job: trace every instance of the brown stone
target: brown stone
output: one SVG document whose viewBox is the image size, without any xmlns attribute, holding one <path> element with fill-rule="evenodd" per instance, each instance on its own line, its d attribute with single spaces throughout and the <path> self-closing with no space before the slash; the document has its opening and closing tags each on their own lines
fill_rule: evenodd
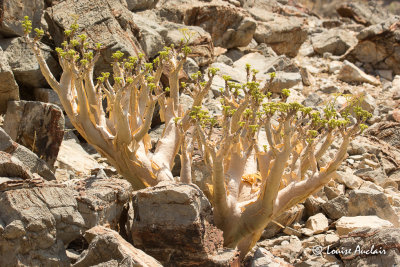
<svg viewBox="0 0 400 267">
<path fill-rule="evenodd" d="M 32 150 L 40 158 L 46 161 L 48 165 L 52 167 L 57 158 L 59 150 L 64 134 L 64 117 L 61 109 L 56 105 L 39 102 L 27 101 L 13 101 L 9 103 L 4 123 L 4 129 L 10 136 L 13 140 Z"/>
<path fill-rule="evenodd" d="M 233 250 L 223 251 L 223 242 L 222 231 L 214 226 L 211 205 L 200 189 L 196 185 L 180 184 L 163 184 L 154 187 L 141 190 L 134 193 L 132 204 L 134 213 L 131 228 L 130 226 L 134 246 L 141 249 L 158 260 L 165 266 L 235 266 L 238 262 L 237 253 Z"/>
</svg>

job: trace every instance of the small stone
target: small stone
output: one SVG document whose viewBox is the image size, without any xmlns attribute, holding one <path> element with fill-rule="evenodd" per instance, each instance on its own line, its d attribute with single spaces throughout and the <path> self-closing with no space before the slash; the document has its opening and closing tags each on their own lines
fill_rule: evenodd
<svg viewBox="0 0 400 267">
<path fill-rule="evenodd" d="M 293 235 L 299 237 L 303 236 L 302 235 L 302 233 L 297 230 L 290 227 L 285 227 L 284 231 L 283 229 L 283 233 L 284 233 L 288 235 Z"/>
<path fill-rule="evenodd" d="M 306 225 L 307 228 L 313 231 L 313 234 L 316 234 L 324 232 L 328 230 L 329 226 L 328 220 L 323 213 L 319 213 L 313 216 L 312 216 L 307 220 Z"/>
</svg>

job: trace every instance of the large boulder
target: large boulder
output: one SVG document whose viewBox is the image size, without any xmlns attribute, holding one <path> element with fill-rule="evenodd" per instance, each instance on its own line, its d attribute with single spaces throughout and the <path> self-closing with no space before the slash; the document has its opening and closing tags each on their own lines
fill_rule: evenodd
<svg viewBox="0 0 400 267">
<path fill-rule="evenodd" d="M 348 211 L 347 216 L 360 216 L 375 215 L 382 219 L 390 221 L 395 227 L 399 227 L 399 218 L 392 206 L 390 204 L 388 197 L 382 192 L 372 189 L 363 188 L 365 189 L 353 190 L 352 189 L 349 193 Z M 365 204 L 368 203 L 368 205 Z"/>
<path fill-rule="evenodd" d="M 74 189 L 74 195 L 78 205 L 78 209 L 85 223 L 85 228 L 88 229 L 97 225 L 106 225 L 112 229 L 125 229 L 124 225 L 120 225 L 121 216 L 125 211 L 125 215 L 128 208 L 128 203 L 132 196 L 133 189 L 130 183 L 123 179 L 111 179 L 94 176 L 87 179 L 75 179 L 65 182 L 65 184 Z"/>
<path fill-rule="evenodd" d="M 395 75 L 400 74 L 400 40 L 399 36 L 400 28 L 400 23 L 395 19 L 389 19 L 383 23 L 372 25 L 359 33 L 357 37 L 359 39 L 358 44 L 345 55 L 345 58 L 353 62 L 358 61 L 373 67 L 374 69 L 387 70 L 392 70 Z"/>
<path fill-rule="evenodd" d="M 78 138 L 70 138 L 72 139 L 67 139 L 62 142 L 60 148 L 56 162 L 55 166 L 61 169 L 65 169 L 75 175 L 82 176 L 90 176 L 92 170 L 100 167 L 99 163 L 86 151 L 83 148 L 80 144 Z"/>
<path fill-rule="evenodd" d="M 19 100 L 19 88 L 17 83 L 16 83 L 14 75 L 10 66 L 9 65 L 7 57 L 1 48 L 0 51 L 0 114 L 5 113 L 7 108 L 7 102 L 11 100 Z"/>
<path fill-rule="evenodd" d="M 400 245 L 400 228 L 387 228 L 377 229 L 367 228 L 354 231 L 347 237 L 340 239 L 340 250 L 347 250 L 351 249 L 351 255 L 340 255 L 346 267 L 347 266 L 396 266 L 400 265 L 400 255 L 398 249 Z"/>
<path fill-rule="evenodd" d="M 64 116 L 62 110 L 56 105 L 33 101 L 14 101 L 9 102 L 7 111 L 4 122 L 4 129 L 10 136 L 13 140 L 22 145 L 29 148 L 40 158 L 46 161 L 49 166 L 52 168 L 56 160 L 64 134 Z"/>
<path fill-rule="evenodd" d="M 111 70 L 112 53 L 118 50 L 124 53 L 128 56 L 134 56 L 142 52 L 138 41 L 135 36 L 135 33 L 139 33 L 139 30 L 132 20 L 131 12 L 120 1 L 106 0 L 101 0 L 94 2 L 90 0 L 74 1 L 76 0 L 67 0 L 58 3 L 47 9 L 44 16 L 48 24 L 48 28 L 51 35 L 54 39 L 56 45 L 60 46 L 64 39 L 64 30 L 68 29 L 75 21 L 78 16 L 77 22 L 80 27 L 77 34 L 84 33 L 88 36 L 87 41 L 92 44 L 101 43 L 104 48 L 101 53 L 101 57 L 97 65 L 96 73 Z"/>
<path fill-rule="evenodd" d="M 100 226 L 96 226 L 85 232 L 85 238 L 89 245 L 88 249 L 83 252 L 72 266 L 75 267 L 98 266 L 103 266 L 116 267 L 120 266 L 133 267 L 162 267 L 162 265 L 156 260 L 142 251 L 136 248 L 121 237 L 116 231 Z"/>
<path fill-rule="evenodd" d="M 158 260 L 165 266 L 229 266 L 229 264 L 238 264 L 236 254 L 234 250 L 222 251 L 223 243 L 222 231 L 216 228 L 213 223 L 212 208 L 209 202 L 203 193 L 196 185 L 180 184 L 171 184 L 167 183 L 135 192 L 132 200 L 133 214 L 130 229 L 132 236 L 133 244 Z"/>
<path fill-rule="evenodd" d="M 215 46 L 218 46 L 226 48 L 240 47 L 247 46 L 251 41 L 256 28 L 256 22 L 250 17 L 245 14 L 241 9 L 227 5 L 216 5 L 210 4 L 208 5 L 203 5 L 195 6 L 186 10 L 185 14 L 184 23 L 188 25 L 200 26 L 205 30 L 210 33 Z"/>
<path fill-rule="evenodd" d="M 0 40 L 0 46 L 4 51 L 7 57 L 10 66 L 14 74 L 16 80 L 20 86 L 31 88 L 38 87 L 48 87 L 47 81 L 45 79 L 40 70 L 39 65 L 33 51 L 24 40 L 24 37 L 19 37 Z M 39 46 L 47 64 L 55 77 L 59 77 L 60 75 L 61 69 L 56 59 L 52 56 L 50 47 L 44 44 L 39 42 Z"/>
<path fill-rule="evenodd" d="M 44 160 L 40 159 L 37 155 L 27 148 L 13 141 L 9 135 L 5 132 L 3 128 L 0 127 L 0 151 L 7 153 L 16 158 L 26 166 L 31 173 L 36 173 L 42 177 L 47 180 L 55 180 L 55 176 L 48 166 Z"/>
<path fill-rule="evenodd" d="M 14 186 L 2 187 L 0 191 L 0 265 L 5 267 L 12 266 L 70 266 L 70 262 L 66 255 L 65 248 L 70 242 L 81 235 L 84 225 L 84 221 L 77 209 L 77 203 L 73 195 L 73 190 L 57 185 L 45 184 L 42 179 L 37 187 L 31 180 L 20 184 L 18 189 Z"/>
<path fill-rule="evenodd" d="M 290 57 L 295 57 L 299 51 L 300 47 L 307 38 L 307 30 L 303 26 L 304 23 L 303 20 L 295 17 L 288 17 L 280 16 L 276 15 L 275 19 L 270 22 L 258 22 L 256 31 L 254 35 L 254 39 L 259 43 L 265 43 L 272 47 L 275 52 L 279 55 L 284 54 Z"/>
<path fill-rule="evenodd" d="M 327 52 L 328 52 L 334 55 L 342 55 L 350 48 L 357 44 L 357 39 L 355 36 L 355 34 L 347 30 L 337 29 L 333 29 L 326 31 L 324 31 L 313 36 L 311 39 L 313 46 L 315 52 L 322 55 Z"/>
<path fill-rule="evenodd" d="M 9 0 L 5 1 L 0 1 L 0 10 L 1 15 L 0 24 L 0 36 L 7 37 L 23 36 L 23 29 L 21 26 L 21 22 L 24 18 L 24 16 L 29 16 L 32 21 L 32 26 L 40 28 L 41 22 L 41 18 L 45 4 L 43 0 Z"/>
<path fill-rule="evenodd" d="M 341 236 L 346 235 L 355 230 L 361 228 L 366 228 L 364 227 L 376 229 L 385 228 L 389 228 L 393 227 L 393 224 L 386 220 L 380 218 L 376 216 L 360 216 L 348 217 L 344 216 L 335 222 L 335 225 L 337 230 L 337 234 Z"/>
</svg>

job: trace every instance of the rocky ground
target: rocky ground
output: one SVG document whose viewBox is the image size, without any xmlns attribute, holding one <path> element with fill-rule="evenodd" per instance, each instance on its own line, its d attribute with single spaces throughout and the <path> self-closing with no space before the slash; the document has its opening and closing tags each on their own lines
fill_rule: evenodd
<svg viewBox="0 0 400 267">
<path fill-rule="evenodd" d="M 239 266 L 237 251 L 223 248 L 222 232 L 213 226 L 212 209 L 204 194 L 195 186 L 181 185 L 161 185 L 134 193 L 131 185 L 120 177 L 114 168 L 80 137 L 64 113 L 57 96 L 42 76 L 33 53 L 25 43 L 20 22 L 25 14 L 31 18 L 35 27 L 44 27 L 45 35 L 41 41 L 41 49 L 54 75 L 59 78 L 61 70 L 54 50 L 62 41 L 63 30 L 74 21 L 73 14 L 78 15 L 78 22 L 92 43 L 100 42 L 107 46 L 96 69 L 96 74 L 109 69 L 111 53 L 120 50 L 132 56 L 142 51 L 150 61 L 163 46 L 179 42 L 182 37 L 180 29 L 187 28 L 193 35 L 189 43 L 192 53 L 181 79 L 190 83 L 189 74 L 211 67 L 218 67 L 221 75 L 230 75 L 235 82 L 246 82 L 245 65 L 249 63 L 260 72 L 256 76 L 262 83 L 271 71 L 277 73 L 271 90 L 278 92 L 285 88 L 291 88 L 290 101 L 297 101 L 317 109 L 335 97 L 338 109 L 345 105 L 346 97 L 340 94 L 356 96 L 373 116 L 368 122 L 370 127 L 364 134 L 353 140 L 348 150 L 349 156 L 339 169 L 338 177 L 304 202 L 281 215 L 268 225 L 256 246 L 240 265 L 252 266 L 393 266 L 400 263 L 400 19 L 379 5 L 358 1 L 336 4 L 328 18 L 318 14 L 318 9 L 310 9 L 294 0 L 263 1 L 247 0 L 212 1 L 166 0 L 81 0 L 10 0 L 0 2 L 0 130 L 0 266 Z M 220 114 L 222 110 L 218 97 L 225 80 L 215 77 L 212 89 L 204 104 L 211 113 Z M 207 174 L 200 162 L 194 162 L 193 175 L 199 180 Z M 155 118 L 151 135 L 156 141 L 163 127 Z M 182 95 L 183 102 L 189 104 L 194 100 L 188 95 Z"/>
</svg>

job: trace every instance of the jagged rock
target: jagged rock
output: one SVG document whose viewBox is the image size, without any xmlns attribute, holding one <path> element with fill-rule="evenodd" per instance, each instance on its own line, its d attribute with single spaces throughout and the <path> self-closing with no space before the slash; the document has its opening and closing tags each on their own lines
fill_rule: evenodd
<svg viewBox="0 0 400 267">
<path fill-rule="evenodd" d="M 64 141 L 61 144 L 56 163 L 55 164 L 56 167 L 69 170 L 76 174 L 81 175 L 89 175 L 92 169 L 99 168 L 99 165 L 95 159 L 89 154 L 84 150 L 77 140 L 73 139 L 62 140 Z"/>
<path fill-rule="evenodd" d="M 228 266 L 238 261 L 234 251 L 228 251 L 228 257 L 225 257 L 223 262 L 215 263 L 216 258 L 222 253 L 223 240 L 222 236 L 222 232 L 213 225 L 212 210 L 211 206 L 207 199 L 196 185 L 180 184 L 160 184 L 154 187 L 141 190 L 134 193 L 132 203 L 134 215 L 132 225 L 130 229 L 133 241 L 136 247 L 141 249 L 158 260 L 165 266 Z"/>
<path fill-rule="evenodd" d="M 11 188 L 5 188 L 0 191 L 0 220 L 3 232 L 0 236 L 0 266 L 70 266 L 70 262 L 66 255 L 64 246 L 66 246 L 81 234 L 84 224 L 82 217 L 77 210 L 77 203 L 73 196 L 73 190 L 57 185 L 43 184 L 39 187 L 15 189 Z"/>
<path fill-rule="evenodd" d="M 262 234 L 262 238 L 265 239 L 274 237 L 277 234 L 283 230 L 281 226 L 289 226 L 296 222 L 300 221 L 303 215 L 304 210 L 304 206 L 300 204 L 299 204 L 286 211 L 280 215 L 275 219 L 274 218 L 274 222 L 270 222 L 265 228 Z"/>
<path fill-rule="evenodd" d="M 151 9 L 155 7 L 159 1 L 160 0 L 126 0 L 128 9 L 132 11 L 139 11 L 147 9 Z"/>
<path fill-rule="evenodd" d="M 4 39 L 0 40 L 0 45 L 7 57 L 10 66 L 14 74 L 16 80 L 20 86 L 28 87 L 48 87 L 48 85 L 40 70 L 39 65 L 32 49 L 28 46 L 23 37 L 19 37 L 17 38 Z M 39 46 L 43 56 L 51 71 L 55 77 L 60 77 L 61 69 L 56 59 L 51 54 L 51 47 L 39 42 Z"/>
<path fill-rule="evenodd" d="M 24 146 L 29 148 L 40 158 L 46 161 L 46 163 L 52 168 L 57 158 L 59 150 L 64 134 L 64 118 L 62 110 L 56 105 L 33 101 L 12 101 L 9 102 L 7 111 L 4 122 L 4 129 L 10 136 L 13 140 Z"/>
<path fill-rule="evenodd" d="M 162 267 L 162 265 L 156 260 L 142 251 L 136 248 L 121 237 L 117 232 L 102 226 L 97 226 L 86 231 L 85 238 L 89 245 L 88 249 L 81 254 L 76 263 L 71 266 L 75 267 L 98 266 L 111 266 L 142 267 Z"/>
<path fill-rule="evenodd" d="M 323 213 L 319 213 L 315 215 L 308 218 L 308 219 L 306 222 L 306 227 L 311 230 L 312 230 L 314 234 L 318 234 L 327 231 L 329 226 L 328 220 Z"/>
<path fill-rule="evenodd" d="M 348 215 L 348 203 L 349 201 L 347 197 L 343 195 L 339 195 L 339 196 L 326 202 L 326 203 L 322 204 L 322 208 L 324 212 L 328 217 L 328 218 L 333 219 L 335 220 Z"/>
<path fill-rule="evenodd" d="M 20 178 L 28 180 L 28 179 L 32 179 L 34 178 L 32 174 L 28 168 L 20 161 L 16 158 L 6 152 L 0 151 L 0 177 Z"/>
<path fill-rule="evenodd" d="M 400 74 L 400 66 L 399 62 L 400 54 L 400 49 L 398 49 L 400 41 L 399 36 L 399 24 L 397 19 L 389 19 L 384 23 L 373 25 L 360 32 L 357 37 L 359 40 L 358 44 L 345 55 L 346 59 L 354 62 L 358 61 L 371 66 L 376 69 L 392 70 L 395 75 Z"/>
<path fill-rule="evenodd" d="M 87 179 L 76 179 L 65 182 L 67 185 L 75 190 L 75 196 L 78 206 L 78 210 L 84 219 L 86 230 L 97 225 L 106 225 L 112 229 L 118 229 L 120 223 L 121 215 L 126 208 L 127 210 L 127 205 L 132 195 L 133 190 L 131 185 L 128 181 L 121 179 L 102 179 L 97 176 Z M 125 227 L 121 225 L 122 229 Z"/>
<path fill-rule="evenodd" d="M 245 15 L 241 9 L 230 6 L 209 4 L 209 5 L 194 6 L 194 7 L 187 9 L 185 13 L 184 24 L 189 25 L 199 26 L 210 33 L 215 46 L 218 46 L 226 48 L 241 47 L 247 46 L 251 41 L 256 28 L 256 23 L 252 18 Z"/>
<path fill-rule="evenodd" d="M 191 36 L 187 44 L 192 51 L 187 55 L 196 61 L 199 66 L 204 66 L 209 64 L 212 62 L 214 55 L 213 51 L 214 49 L 212 40 L 210 34 L 200 27 L 196 26 L 189 26 L 170 22 L 166 22 L 162 24 L 163 28 L 159 32 L 164 39 L 166 45 L 168 46 L 172 44 L 179 45 L 182 39 L 186 40 L 185 39 L 182 29 L 187 29 L 187 32 L 185 33 Z"/>
<path fill-rule="evenodd" d="M 334 55 L 342 55 L 351 47 L 357 44 L 357 39 L 354 34 L 346 30 L 336 29 L 332 29 L 327 31 L 324 31 L 313 36 L 311 39 L 313 45 L 314 51 L 321 55 L 328 52 Z"/>
<path fill-rule="evenodd" d="M 382 266 L 382 264 L 386 266 L 395 266 L 400 264 L 400 256 L 398 249 L 400 242 L 400 228 L 391 228 L 373 229 L 365 229 L 353 231 L 351 235 L 340 240 L 340 247 L 344 249 L 348 249 L 350 248 L 355 252 L 359 245 L 359 251 L 369 251 L 369 254 L 363 253 L 355 253 L 349 256 L 351 257 L 343 257 L 346 255 L 340 255 L 346 266 L 354 267 L 357 266 Z"/>
<path fill-rule="evenodd" d="M 19 88 L 15 80 L 15 78 L 11 68 L 9 65 L 6 55 L 0 47 L 0 114 L 5 113 L 7 108 L 7 102 L 11 100 L 19 100 Z"/>
<path fill-rule="evenodd" d="M 110 64 L 113 60 L 111 59 L 112 53 L 118 50 L 122 52 L 127 56 L 135 56 L 142 52 L 139 43 L 134 35 L 139 33 L 139 30 L 132 20 L 131 12 L 119 1 L 107 0 L 101 0 L 94 2 L 90 0 L 75 1 L 73 0 L 66 0 L 55 4 L 51 7 L 46 9 L 44 16 L 48 25 L 49 31 L 55 42 L 56 46 L 60 46 L 64 39 L 64 30 L 68 29 L 75 21 L 73 14 L 78 16 L 77 22 L 80 27 L 77 34 L 84 32 L 88 37 L 86 41 L 92 44 L 101 43 L 104 48 L 101 53 L 101 57 L 97 63 L 95 74 L 104 71 L 109 71 L 111 68 Z"/>
<path fill-rule="evenodd" d="M 9 135 L 5 132 L 3 128 L 0 127 L 0 150 L 9 154 L 16 158 L 20 161 L 28 168 L 31 173 L 36 173 L 42 177 L 47 180 L 54 180 L 55 178 L 54 174 L 49 168 L 45 161 L 41 159 L 34 153 L 27 148 L 13 141 Z"/>
<path fill-rule="evenodd" d="M 387 196 L 382 192 L 377 191 L 372 189 L 360 189 L 358 190 L 353 190 L 349 192 L 348 212 L 346 216 L 359 216 L 376 215 L 382 219 L 390 221 L 396 228 L 399 224 L 399 217 L 391 206 Z M 365 204 L 368 203 L 368 205 Z"/>
<path fill-rule="evenodd" d="M 280 266 L 286 267 L 293 266 L 286 262 L 282 259 L 278 257 L 276 257 L 267 250 L 265 248 L 259 247 L 255 252 L 250 264 L 251 267 L 262 267 L 266 266 L 273 267 L 282 267 Z"/>
<path fill-rule="evenodd" d="M 294 236 L 282 236 L 277 238 L 263 241 L 258 243 L 259 246 L 265 248 L 273 254 L 274 256 L 282 258 L 286 261 L 293 264 L 295 260 L 302 254 L 303 250 L 302 244 L 298 237 Z"/>
<path fill-rule="evenodd" d="M 276 16 L 274 21 L 268 22 L 258 22 L 256 31 L 254 35 L 254 39 L 259 43 L 265 43 L 272 47 L 275 52 L 279 55 L 284 54 L 290 57 L 295 57 L 297 54 L 300 47 L 307 38 L 307 31 L 302 27 L 303 23 L 302 20 L 294 17 L 290 17 Z"/>
<path fill-rule="evenodd" d="M 393 16 L 378 5 L 370 3 L 369 4 L 361 2 L 351 2 L 347 2 L 339 6 L 337 9 L 338 14 L 343 17 L 347 17 L 352 19 L 358 23 L 368 26 L 374 24 L 380 23 L 388 18 L 388 16 Z"/>
<path fill-rule="evenodd" d="M 349 61 L 345 60 L 342 67 L 340 71 L 339 70 L 338 79 L 339 79 L 345 82 L 352 83 L 369 83 L 373 85 L 378 85 L 381 83 L 376 78 L 363 72 L 363 71 Z"/>
<path fill-rule="evenodd" d="M 367 133 L 370 135 L 374 136 L 380 140 L 384 141 L 393 146 L 400 149 L 400 123 L 396 122 L 395 122 L 383 121 L 385 122 L 380 122 L 376 124 L 369 128 Z"/>
<path fill-rule="evenodd" d="M 21 22 L 24 18 L 24 16 L 29 16 L 32 21 L 33 28 L 37 27 L 40 28 L 41 24 L 41 17 L 44 7 L 44 0 L 8 0 L 6 1 L 1 1 L 0 4 L 1 15 L 0 26 L 0 36 L 8 37 L 23 36 L 24 32 L 21 26 Z"/>
</svg>

